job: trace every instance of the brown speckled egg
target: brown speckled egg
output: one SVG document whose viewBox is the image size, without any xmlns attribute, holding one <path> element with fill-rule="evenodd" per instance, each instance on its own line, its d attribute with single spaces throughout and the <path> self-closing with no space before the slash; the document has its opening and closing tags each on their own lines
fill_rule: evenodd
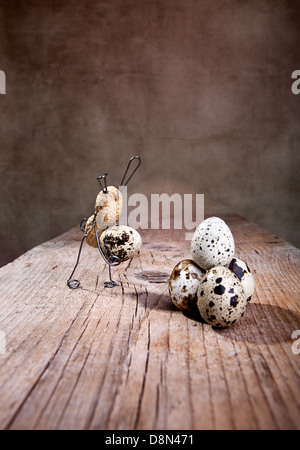
<svg viewBox="0 0 300 450">
<path fill-rule="evenodd" d="M 116 225 L 111 227 L 104 230 L 100 237 L 100 245 L 103 252 L 106 258 L 109 258 L 109 256 L 114 256 L 118 257 L 121 261 L 125 261 L 130 259 L 140 251 L 141 245 L 141 237 L 139 233 L 134 229 L 128 226 L 122 225 Z"/>
<path fill-rule="evenodd" d="M 228 266 L 234 255 L 235 247 L 234 239 L 230 230 L 226 223 L 221 219 L 217 217 L 210 217 L 203 221 L 197 228 L 193 236 L 191 243 L 191 247 L 192 259 L 202 268 L 206 270 L 216 266 Z"/>
<path fill-rule="evenodd" d="M 198 300 L 197 305 L 201 316 L 206 322 L 216 327 L 229 327 L 233 325 L 241 319 L 245 312 L 247 304 L 247 298 L 240 281 L 234 273 L 228 268 L 220 266 L 209 269 L 199 285 L 197 293 Z"/>
<path fill-rule="evenodd" d="M 119 218 L 121 214 L 123 204 L 123 200 L 121 192 L 117 188 L 113 186 L 109 186 L 106 193 L 102 191 L 99 192 L 96 199 L 94 211 L 98 228 L 103 229 L 115 225 Z"/>
<path fill-rule="evenodd" d="M 233 258 L 231 262 L 230 261 L 229 269 L 233 271 L 240 281 L 241 283 L 247 298 L 248 303 L 250 301 L 254 292 L 255 285 L 253 276 L 248 265 L 243 261 L 237 257 Z"/>
<path fill-rule="evenodd" d="M 87 244 L 95 248 L 98 246 L 96 237 L 95 232 L 94 225 L 95 219 L 94 215 L 93 215 L 88 218 L 88 219 L 85 226 L 86 240 Z M 101 232 L 102 234 L 103 230 L 100 230 L 97 225 L 96 227 L 97 231 L 98 240 L 100 240 Z"/>
<path fill-rule="evenodd" d="M 197 266 L 195 262 L 189 259 L 187 259 L 178 263 L 174 268 L 171 274 L 169 281 L 169 293 L 173 303 L 177 307 L 181 310 L 191 310 L 197 303 L 197 290 L 201 280 L 205 273 L 204 270 Z"/>
</svg>

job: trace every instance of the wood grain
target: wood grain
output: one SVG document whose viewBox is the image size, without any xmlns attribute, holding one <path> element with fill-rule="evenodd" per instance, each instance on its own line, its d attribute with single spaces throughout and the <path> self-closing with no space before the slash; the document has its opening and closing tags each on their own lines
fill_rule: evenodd
<svg viewBox="0 0 300 450">
<path fill-rule="evenodd" d="M 76 228 L 33 249 L 0 270 L 1 302 L 0 328 L 6 335 L 6 352 L 0 356 L 0 425 L 2 429 L 112 429 L 116 430 L 255 429 L 299 429 L 300 421 L 299 399 L 300 395 L 299 370 L 300 355 L 292 352 L 292 331 L 300 329 L 299 306 L 299 283 L 300 251 L 255 225 L 235 215 L 223 215 L 234 235 L 238 256 L 247 261 L 253 272 L 256 283 L 255 293 L 243 319 L 232 328 L 217 331 L 197 318 L 178 311 L 172 304 L 168 294 L 168 278 L 174 266 L 182 259 L 190 257 L 189 242 L 184 240 L 182 231 L 146 231 L 142 233 L 143 243 L 141 255 L 113 269 L 113 277 L 118 283 L 114 289 L 105 289 L 102 284 L 108 277 L 108 271 L 97 250 L 85 245 L 76 274 L 82 285 L 76 290 L 70 290 L 65 283 L 74 265 L 82 233 Z"/>
</svg>

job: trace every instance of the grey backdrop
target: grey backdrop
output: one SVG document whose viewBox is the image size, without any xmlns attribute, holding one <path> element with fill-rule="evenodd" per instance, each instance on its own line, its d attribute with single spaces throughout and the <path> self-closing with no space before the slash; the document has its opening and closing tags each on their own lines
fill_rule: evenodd
<svg viewBox="0 0 300 450">
<path fill-rule="evenodd" d="M 191 183 L 199 193 L 209 195 L 296 245 L 300 245 L 299 220 L 299 195 L 300 95 L 293 95 L 291 89 L 293 71 L 300 68 L 300 2 L 279 0 L 215 0 L 50 0 L 0 1 L 0 69 L 6 72 L 8 93 L 0 96 L 1 264 L 8 262 L 28 249 L 77 225 L 81 218 L 90 213 L 98 188 L 95 178 L 104 171 L 111 172 L 110 182 L 117 184 L 130 155 L 140 154 L 144 162 L 131 188 L 138 191 L 139 183 L 153 175 Z"/>
</svg>

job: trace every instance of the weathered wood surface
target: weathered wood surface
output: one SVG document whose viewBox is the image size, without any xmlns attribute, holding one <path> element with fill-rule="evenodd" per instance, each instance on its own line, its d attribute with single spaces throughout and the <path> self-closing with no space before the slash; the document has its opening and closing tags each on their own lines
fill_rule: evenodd
<svg viewBox="0 0 300 450">
<path fill-rule="evenodd" d="M 238 216 L 225 216 L 236 240 L 237 256 L 246 260 L 252 269 L 256 283 L 255 294 L 243 319 L 231 329 L 218 330 L 177 310 L 172 306 L 168 293 L 168 279 L 174 265 L 182 259 L 190 257 L 189 242 L 184 240 L 182 232 L 144 231 L 141 255 L 113 270 L 113 276 L 119 283 L 113 290 L 105 289 L 102 284 L 108 277 L 108 270 L 96 249 L 84 245 L 81 261 L 75 274 L 82 284 L 78 290 L 71 290 L 65 285 L 75 262 L 82 233 L 77 228 L 35 248 L 0 270 L 1 307 L 0 326 L 6 337 L 6 352 L 0 356 L 0 428 L 5 429 L 162 429 L 166 430 L 203 429 L 300 429 L 300 384 L 299 379 L 300 355 L 292 351 L 292 332 L 300 329 L 299 308 L 299 283 L 300 251 Z"/>
</svg>

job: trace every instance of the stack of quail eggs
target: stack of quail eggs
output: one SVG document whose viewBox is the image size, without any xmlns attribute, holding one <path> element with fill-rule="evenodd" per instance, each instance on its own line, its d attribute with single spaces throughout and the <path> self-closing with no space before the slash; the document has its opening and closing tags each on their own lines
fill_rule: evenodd
<svg viewBox="0 0 300 450">
<path fill-rule="evenodd" d="M 245 262 L 235 256 L 235 244 L 233 236 L 229 227 L 220 217 L 209 217 L 198 225 L 191 242 L 191 251 L 192 259 L 186 259 L 178 263 L 173 270 L 169 280 L 169 292 L 173 303 L 182 311 L 192 311 L 197 307 L 202 318 L 210 325 L 221 328 L 230 327 L 239 321 L 243 316 L 254 292 L 254 279 L 248 266 Z"/>
</svg>

